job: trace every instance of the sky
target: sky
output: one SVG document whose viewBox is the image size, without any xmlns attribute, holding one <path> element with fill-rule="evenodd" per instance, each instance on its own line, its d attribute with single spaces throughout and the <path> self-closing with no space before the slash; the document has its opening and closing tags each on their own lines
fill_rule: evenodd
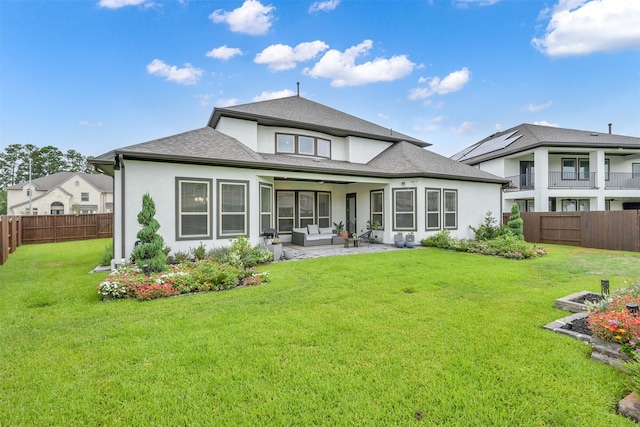
<svg viewBox="0 0 640 427">
<path fill-rule="evenodd" d="M 108 151 L 206 126 L 214 107 L 224 107 L 297 94 L 317 102 L 430 143 L 429 150 L 448 157 L 497 131 L 528 123 L 602 132 L 612 123 L 613 133 L 640 137 L 640 0 L 379 0 L 277 1 L 255 0 L 219 1 L 169 0 L 0 0 L 0 150 L 11 144 L 53 145 L 63 151 L 73 149 L 86 156 L 97 156 Z"/>
</svg>

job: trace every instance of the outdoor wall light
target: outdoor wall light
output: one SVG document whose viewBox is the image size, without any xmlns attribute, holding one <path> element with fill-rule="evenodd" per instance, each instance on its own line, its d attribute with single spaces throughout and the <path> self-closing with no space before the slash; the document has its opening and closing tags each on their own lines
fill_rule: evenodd
<svg viewBox="0 0 640 427">
<path fill-rule="evenodd" d="M 610 291 L 609 284 L 609 280 L 605 279 L 602 279 L 601 282 L 601 294 L 604 299 L 605 296 L 609 296 Z"/>
<path fill-rule="evenodd" d="M 634 315 L 638 315 L 639 309 L 639 307 L 637 303 L 626 303 L 626 307 L 629 314 Z"/>
</svg>

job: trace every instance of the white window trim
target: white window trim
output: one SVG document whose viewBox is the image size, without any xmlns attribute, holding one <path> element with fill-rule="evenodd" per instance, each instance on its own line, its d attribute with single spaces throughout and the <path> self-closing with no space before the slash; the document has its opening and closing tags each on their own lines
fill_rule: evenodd
<svg viewBox="0 0 640 427">
<path fill-rule="evenodd" d="M 274 228 L 274 190 L 272 185 L 264 182 L 259 182 L 259 211 L 259 224 L 262 229 L 260 230 L 260 234 L 264 233 L 263 220 L 262 222 L 263 216 L 269 215 L 269 226 L 266 228 Z M 269 203 L 270 207 L 270 211 L 263 211 L 263 198 L 262 192 L 263 188 L 269 189 L 270 198 Z"/>
<path fill-rule="evenodd" d="M 417 188 L 415 187 L 403 187 L 399 188 L 392 188 L 393 214 L 393 231 L 417 231 L 416 224 L 416 208 L 417 208 L 416 204 Z M 400 212 L 396 211 L 396 194 L 399 192 L 412 192 L 413 210 L 411 211 L 402 211 Z M 412 214 L 412 225 L 409 227 L 399 227 L 397 224 L 397 214 Z"/>
<path fill-rule="evenodd" d="M 384 210 L 384 190 L 371 190 L 370 193 L 370 224 L 372 225 L 374 222 L 373 215 L 379 215 L 381 218 L 379 230 L 384 230 L 385 219 Z M 381 202 L 382 210 L 380 211 L 374 211 L 374 205 L 372 201 L 374 194 L 380 194 L 381 198 Z"/>
<path fill-rule="evenodd" d="M 250 234 L 249 233 L 249 181 L 227 180 L 219 179 L 221 180 L 217 180 L 217 206 L 218 218 L 217 235 L 219 239 L 236 237 Z M 236 211 L 227 213 L 222 211 L 222 185 L 238 185 L 244 187 L 244 212 L 240 212 Z M 244 224 L 242 232 L 224 233 L 222 227 L 223 217 L 227 215 L 232 216 L 240 215 L 244 215 Z"/>
<path fill-rule="evenodd" d="M 176 177 L 176 231 L 176 240 L 195 240 L 210 239 L 212 238 L 211 227 L 212 179 L 205 179 L 181 177 Z M 182 212 L 182 201 L 181 197 L 182 193 L 182 183 L 189 183 L 206 184 L 207 188 L 207 212 Z M 182 220 L 183 216 L 190 216 L 193 215 L 198 215 L 199 216 L 206 215 L 207 233 L 203 234 L 195 234 L 183 235 L 181 234 L 182 226 Z"/>
<path fill-rule="evenodd" d="M 442 227 L 442 193 L 441 189 L 435 188 L 425 188 L 425 230 L 429 231 L 432 230 L 440 230 Z M 429 211 L 429 193 L 438 193 L 438 211 Z M 429 227 L 429 217 L 434 214 L 437 215 L 437 226 L 433 227 Z"/>
<path fill-rule="evenodd" d="M 458 191 L 454 189 L 443 189 L 442 198 L 443 224 L 443 229 L 453 230 L 458 228 L 458 210 L 459 204 L 458 195 Z M 446 202 L 446 197 L 447 193 L 451 193 L 455 194 L 455 210 L 451 211 L 447 211 Z M 447 214 L 451 214 L 454 213 L 455 222 L 455 226 L 447 225 Z"/>
</svg>

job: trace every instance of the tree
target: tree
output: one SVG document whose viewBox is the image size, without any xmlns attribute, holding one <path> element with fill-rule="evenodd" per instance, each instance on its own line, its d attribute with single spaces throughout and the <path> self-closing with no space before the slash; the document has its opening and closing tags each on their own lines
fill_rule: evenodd
<svg viewBox="0 0 640 427">
<path fill-rule="evenodd" d="M 67 165 L 62 152 L 58 148 L 51 146 L 45 146 L 45 147 L 38 149 L 33 153 L 32 170 L 32 177 L 41 177 L 64 171 Z"/>
<path fill-rule="evenodd" d="M 511 213 L 507 224 L 507 228 L 511 234 L 524 241 L 523 223 L 517 203 L 513 203 L 511 210 Z"/>
<path fill-rule="evenodd" d="M 5 190 L 0 190 L 0 215 L 6 215 L 7 213 L 7 194 Z"/>
<path fill-rule="evenodd" d="M 165 268 L 167 257 L 163 250 L 164 240 L 157 232 L 161 226 L 154 217 L 156 212 L 154 201 L 147 192 L 143 197 L 142 204 L 142 209 L 138 214 L 138 222 L 142 225 L 142 229 L 136 234 L 139 241 L 133 250 L 132 257 L 139 268 L 149 272 L 162 272 Z"/>
</svg>

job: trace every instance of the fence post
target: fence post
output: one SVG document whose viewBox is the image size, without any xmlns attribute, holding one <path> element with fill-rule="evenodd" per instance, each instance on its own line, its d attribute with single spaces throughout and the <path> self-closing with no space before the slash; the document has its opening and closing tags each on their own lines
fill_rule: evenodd
<svg viewBox="0 0 640 427">
<path fill-rule="evenodd" d="M 9 230 L 8 223 L 8 216 L 0 216 L 0 265 L 2 265 L 7 261 L 8 257 L 9 244 L 8 239 Z"/>
<path fill-rule="evenodd" d="M 17 245 L 17 220 L 15 216 L 14 216 L 10 218 L 10 244 L 9 253 L 14 253 Z"/>
</svg>

